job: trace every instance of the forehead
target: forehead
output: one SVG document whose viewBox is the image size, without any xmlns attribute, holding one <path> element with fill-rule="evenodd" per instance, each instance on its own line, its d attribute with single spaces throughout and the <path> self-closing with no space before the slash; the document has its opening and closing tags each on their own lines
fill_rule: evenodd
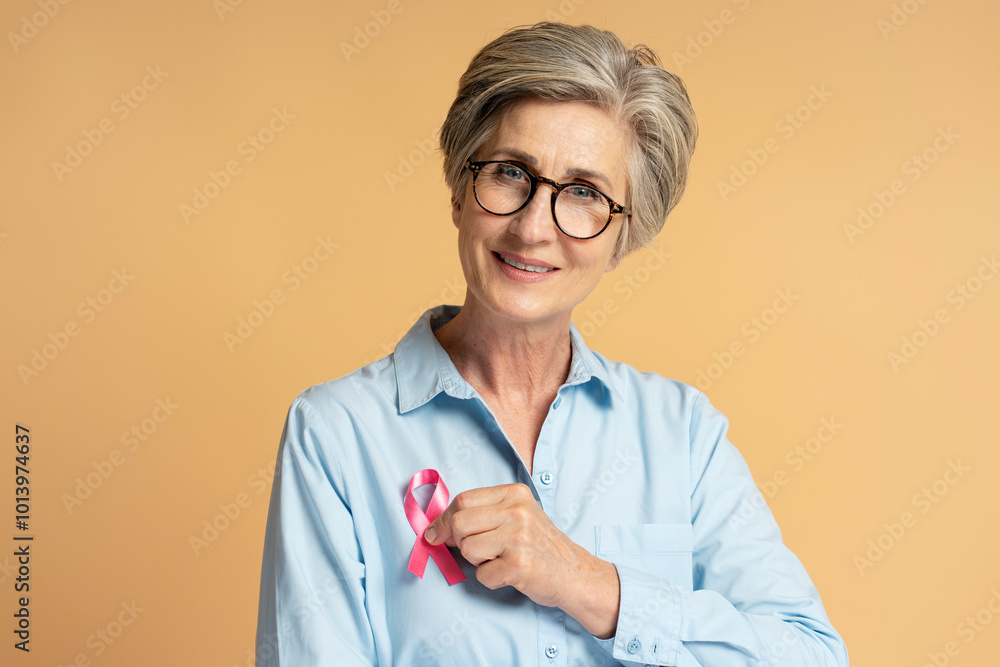
<svg viewBox="0 0 1000 667">
<path fill-rule="evenodd" d="M 581 102 L 558 102 L 528 98 L 516 103 L 502 116 L 487 148 L 488 152 L 509 148 L 533 157 L 538 167 L 554 171 L 557 175 L 580 170 L 602 172 L 616 185 L 623 180 L 627 135 L 621 123 L 609 113 L 592 104 Z"/>
</svg>

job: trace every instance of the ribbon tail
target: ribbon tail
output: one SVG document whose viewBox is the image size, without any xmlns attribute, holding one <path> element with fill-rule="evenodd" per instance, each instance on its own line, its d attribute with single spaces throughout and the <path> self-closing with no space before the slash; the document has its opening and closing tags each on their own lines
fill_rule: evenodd
<svg viewBox="0 0 1000 667">
<path fill-rule="evenodd" d="M 463 581 L 467 578 L 462 571 L 454 557 L 444 544 L 440 544 L 430 547 L 430 555 L 434 560 L 450 585 Z"/>
<path fill-rule="evenodd" d="M 418 539 L 413 548 L 407 569 L 419 578 L 423 578 L 429 554 L 426 546 Z"/>
</svg>

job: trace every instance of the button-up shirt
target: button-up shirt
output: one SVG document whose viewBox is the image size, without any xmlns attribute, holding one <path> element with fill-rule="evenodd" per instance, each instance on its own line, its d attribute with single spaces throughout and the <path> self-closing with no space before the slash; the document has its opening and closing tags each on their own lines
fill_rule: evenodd
<svg viewBox="0 0 1000 667">
<path fill-rule="evenodd" d="M 531 474 L 485 400 L 460 374 L 432 332 L 458 314 L 460 306 L 444 305 L 427 310 L 389 355 L 344 376 L 306 389 L 290 406 L 281 440 L 266 529 L 257 631 L 256 664 L 302 667 L 311 665 L 458 666 L 672 665 L 677 666 L 848 665 L 845 645 L 827 617 L 817 591 L 800 561 L 787 547 L 740 453 L 727 438 L 728 421 L 695 387 L 607 359 L 588 348 L 575 326 L 570 324 L 571 366 L 546 415 L 534 451 Z M 467 578 L 450 586 L 432 558 L 421 579 L 407 569 L 417 536 L 403 508 L 410 478 L 422 469 L 436 469 L 452 497 L 465 489 L 523 482 L 556 527 L 577 544 L 616 567 L 621 586 L 616 635 L 600 640 L 559 608 L 539 605 L 511 586 L 488 590 L 457 548 L 448 548 Z M 425 507 L 433 485 L 416 488 L 420 507 Z"/>
</svg>

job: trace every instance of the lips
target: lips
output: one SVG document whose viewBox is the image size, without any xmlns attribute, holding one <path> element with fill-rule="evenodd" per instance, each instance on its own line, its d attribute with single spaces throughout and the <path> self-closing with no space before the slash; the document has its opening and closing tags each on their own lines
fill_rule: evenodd
<svg viewBox="0 0 1000 667">
<path fill-rule="evenodd" d="M 548 273 L 559 269 L 548 263 L 540 260 L 538 260 L 524 257 L 510 253 L 505 253 L 493 252 L 496 256 L 507 264 L 520 270 L 535 273 Z"/>
</svg>

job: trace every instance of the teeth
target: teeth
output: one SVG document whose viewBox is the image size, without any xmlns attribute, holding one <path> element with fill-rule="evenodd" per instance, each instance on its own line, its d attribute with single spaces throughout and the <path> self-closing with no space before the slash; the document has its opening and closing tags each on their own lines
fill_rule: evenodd
<svg viewBox="0 0 1000 667">
<path fill-rule="evenodd" d="M 507 263 L 520 269 L 529 271 L 534 272 L 547 272 L 553 270 L 552 268 L 548 268 L 538 267 L 527 265 L 508 259 L 500 255 L 501 259 Z"/>
</svg>

